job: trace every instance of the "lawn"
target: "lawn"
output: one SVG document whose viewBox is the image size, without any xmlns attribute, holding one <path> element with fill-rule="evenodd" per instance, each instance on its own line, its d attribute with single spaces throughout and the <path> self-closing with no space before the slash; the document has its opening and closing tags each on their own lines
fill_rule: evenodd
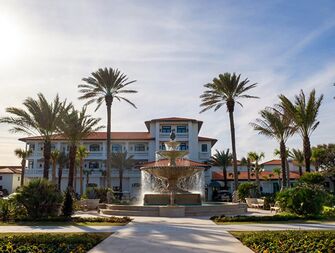
<svg viewBox="0 0 335 253">
<path fill-rule="evenodd" d="M 103 240 L 107 238 L 111 233 L 42 233 L 0 233 L 0 252 L 21 253 L 63 253 L 82 253 L 86 252 L 92 248 Z"/>
<path fill-rule="evenodd" d="M 310 252 L 327 253 L 335 253 L 335 231 L 304 231 L 300 230 L 298 231 L 273 231 L 251 232 L 232 232 L 230 233 L 240 240 L 243 244 L 247 246 L 255 252 L 270 253 L 270 252 L 279 253 L 295 253 L 299 252 L 304 253 Z"/>
</svg>

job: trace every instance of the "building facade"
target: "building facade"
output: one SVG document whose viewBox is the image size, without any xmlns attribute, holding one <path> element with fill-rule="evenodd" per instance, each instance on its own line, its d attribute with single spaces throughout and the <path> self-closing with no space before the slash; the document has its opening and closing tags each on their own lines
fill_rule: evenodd
<svg viewBox="0 0 335 253">
<path fill-rule="evenodd" d="M 212 138 L 199 136 L 203 122 L 195 119 L 171 117 L 155 119 L 145 122 L 147 132 L 111 132 L 111 152 L 126 152 L 134 158 L 138 164 L 133 168 L 125 170 L 123 177 L 123 192 L 129 192 L 130 196 L 136 196 L 139 192 L 141 185 L 141 174 L 139 168 L 141 163 L 151 162 L 158 159 L 156 152 L 165 149 L 164 143 L 169 141 L 170 132 L 174 131 L 176 135 L 176 141 L 180 142 L 180 149 L 189 151 L 187 159 L 198 162 L 204 162 L 209 160 L 211 156 L 211 150 L 217 140 Z M 106 145 L 107 132 L 95 132 L 79 143 L 86 147 L 89 152 L 88 156 L 84 162 L 84 170 L 89 171 L 89 185 L 103 186 L 106 182 L 104 177 L 107 143 Z M 26 172 L 26 179 L 30 180 L 34 178 L 39 178 L 43 176 L 43 138 L 37 136 L 20 139 L 20 140 L 26 142 L 28 148 L 34 151 L 28 159 L 28 166 Z M 52 148 L 66 153 L 70 150 L 67 140 L 61 135 L 55 135 L 52 139 Z M 118 170 L 112 167 L 112 186 L 117 190 L 119 183 Z M 62 189 L 65 190 L 68 180 L 68 168 L 64 168 L 62 180 Z M 211 174 L 209 170 L 205 172 L 205 179 L 209 184 L 211 180 Z M 76 191 L 79 191 L 79 173 L 77 173 L 76 182 Z M 51 167 L 49 173 L 51 176 Z M 86 176 L 83 181 L 86 182 Z"/>
<path fill-rule="evenodd" d="M 21 166 L 0 166 L 0 192 L 4 195 L 13 193 L 20 185 L 21 179 Z"/>
</svg>

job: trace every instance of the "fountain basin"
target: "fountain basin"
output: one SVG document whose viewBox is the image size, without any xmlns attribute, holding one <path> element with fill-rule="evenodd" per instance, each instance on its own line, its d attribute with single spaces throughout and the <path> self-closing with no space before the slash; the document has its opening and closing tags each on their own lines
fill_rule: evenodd
<svg viewBox="0 0 335 253">
<path fill-rule="evenodd" d="M 196 193 L 178 193 L 174 195 L 174 204 L 177 205 L 201 205 L 201 195 Z M 171 198 L 170 194 L 158 193 L 153 193 L 149 194 L 145 194 L 144 197 L 144 205 L 168 205 L 172 202 L 170 202 Z"/>
</svg>

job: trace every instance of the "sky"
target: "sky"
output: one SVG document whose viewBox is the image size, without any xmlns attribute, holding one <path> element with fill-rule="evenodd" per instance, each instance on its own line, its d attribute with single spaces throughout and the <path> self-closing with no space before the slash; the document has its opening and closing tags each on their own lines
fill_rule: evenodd
<svg viewBox="0 0 335 253">
<path fill-rule="evenodd" d="M 200 135 L 219 139 L 213 150 L 231 148 L 228 113 L 224 107 L 216 112 L 210 111 L 200 114 L 200 96 L 204 90 L 203 86 L 221 73 L 230 72 L 240 73 L 242 78 L 247 78 L 258 86 L 249 93 L 261 97 L 253 100 L 241 100 L 244 108 L 236 107 L 235 116 L 237 151 L 238 159 L 250 151 L 265 152 L 265 160 L 273 159 L 273 150 L 278 147 L 276 141 L 257 134 L 248 124 L 257 118 L 260 110 L 278 102 L 278 95 L 283 94 L 291 98 L 302 89 L 307 93 L 316 88 L 317 95 L 324 94 L 324 100 L 318 117 L 321 123 L 311 137 L 311 144 L 334 143 L 335 123 L 334 119 L 335 73 L 335 1 L 329 0 L 309 1 L 305 0 L 287 1 L 230 1 L 180 0 L 172 1 L 154 0 L 66 1 L 32 1 L 0 0 L 0 116 L 6 116 L 5 109 L 10 106 L 21 107 L 24 99 L 42 92 L 50 100 L 58 93 L 61 98 L 72 102 L 79 110 L 85 102 L 77 100 L 79 95 L 77 87 L 83 77 L 87 77 L 101 67 L 118 68 L 132 80 L 138 80 L 133 86 L 138 92 L 127 97 L 137 105 L 138 110 L 122 102 L 114 102 L 112 112 L 112 131 L 146 131 L 144 121 L 155 118 L 172 116 L 195 118 L 204 122 Z M 20 161 L 14 156 L 13 149 L 25 146 L 17 139 L 25 135 L 9 133 L 10 125 L 0 125 L 0 165 L 19 165 Z M 289 139 L 287 143 L 290 148 L 302 148 L 302 141 L 298 135 Z M 95 113 L 93 106 L 88 109 L 96 117 L 102 117 L 102 123 L 106 124 L 106 112 L 104 106 Z"/>
</svg>

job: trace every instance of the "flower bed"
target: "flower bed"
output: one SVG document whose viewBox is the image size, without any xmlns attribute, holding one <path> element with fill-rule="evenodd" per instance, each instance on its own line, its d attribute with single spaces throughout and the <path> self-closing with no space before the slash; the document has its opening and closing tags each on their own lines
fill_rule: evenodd
<svg viewBox="0 0 335 253">
<path fill-rule="evenodd" d="M 86 252 L 92 248 L 110 235 L 110 233 L 65 233 L 67 234 L 50 233 L 18 234 L 20 233 L 11 234 L 5 233 L 7 234 L 0 234 L 0 252 L 21 253 L 25 252 L 34 253 L 78 253 L 82 253 Z"/>
<path fill-rule="evenodd" d="M 256 252 L 270 253 L 271 252 L 281 253 L 294 252 L 318 252 L 322 253 L 335 252 L 335 231 L 266 231 L 262 232 L 232 232 L 230 233 L 240 240 L 243 244 L 247 246 L 251 249 Z"/>
</svg>

